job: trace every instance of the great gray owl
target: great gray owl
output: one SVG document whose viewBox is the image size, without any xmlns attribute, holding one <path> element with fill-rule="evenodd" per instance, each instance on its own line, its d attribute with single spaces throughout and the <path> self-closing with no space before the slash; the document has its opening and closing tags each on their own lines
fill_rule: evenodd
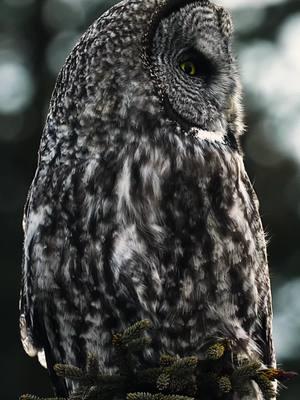
<svg viewBox="0 0 300 400">
<path fill-rule="evenodd" d="M 88 352 L 96 353 L 104 369 L 110 371 L 113 367 L 111 355 L 111 333 L 124 328 L 140 319 L 149 319 L 159 330 L 159 336 L 145 356 L 145 362 L 151 363 L 160 350 L 181 355 L 200 354 L 205 344 L 215 338 L 231 338 L 241 352 L 253 357 L 256 353 L 267 366 L 275 365 L 272 337 L 272 308 L 265 240 L 256 197 L 245 171 L 239 141 L 243 128 L 240 100 L 240 83 L 231 48 L 232 24 L 228 12 L 206 0 L 125 0 L 109 10 L 90 27 L 73 50 L 58 78 L 41 142 L 37 172 L 32 183 L 25 212 L 24 226 L 25 232 L 22 293 L 21 298 L 21 333 L 24 346 L 29 355 L 44 357 L 58 394 L 71 390 L 71 383 L 59 381 L 52 372 L 53 364 L 59 362 L 83 366 Z"/>
</svg>

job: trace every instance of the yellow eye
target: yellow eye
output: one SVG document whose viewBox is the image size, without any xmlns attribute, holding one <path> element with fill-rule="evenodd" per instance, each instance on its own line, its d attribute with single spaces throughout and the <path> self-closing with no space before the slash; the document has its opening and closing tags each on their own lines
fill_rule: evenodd
<svg viewBox="0 0 300 400">
<path fill-rule="evenodd" d="M 197 73 L 197 69 L 195 63 L 192 61 L 187 60 L 189 61 L 180 62 L 180 69 L 187 74 L 191 76 L 195 76 Z"/>
</svg>

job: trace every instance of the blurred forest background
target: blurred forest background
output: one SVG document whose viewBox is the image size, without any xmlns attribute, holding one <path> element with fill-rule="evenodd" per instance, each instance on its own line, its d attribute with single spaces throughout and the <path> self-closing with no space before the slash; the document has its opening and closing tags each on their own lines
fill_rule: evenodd
<svg viewBox="0 0 300 400">
<path fill-rule="evenodd" d="M 239 60 L 244 87 L 245 107 L 248 131 L 243 140 L 247 168 L 260 198 L 263 220 L 270 240 L 269 251 L 275 311 L 274 329 L 279 362 L 285 369 L 300 370 L 300 243 L 300 0 L 219 0 L 219 4 L 231 7 L 236 26 L 236 50 Z M 115 1 L 96 0 L 0 0 L 0 170 L 1 188 L 0 192 L 1 236 L 1 327 L 1 398 L 8 400 L 17 399 L 20 394 L 28 392 L 43 395 L 52 393 L 46 371 L 35 361 L 26 356 L 19 341 L 18 308 L 22 239 L 21 219 L 26 195 L 36 167 L 37 151 L 51 93 L 58 73 L 68 53 L 87 26 Z M 281 400 L 294 400 L 300 397 L 300 378 L 281 394 Z"/>
</svg>

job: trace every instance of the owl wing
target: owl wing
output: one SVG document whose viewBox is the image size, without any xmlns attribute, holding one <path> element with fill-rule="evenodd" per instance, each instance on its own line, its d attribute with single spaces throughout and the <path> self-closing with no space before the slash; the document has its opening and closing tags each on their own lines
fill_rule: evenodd
<svg viewBox="0 0 300 400">
<path fill-rule="evenodd" d="M 87 191 L 85 178 L 84 174 L 87 168 L 87 162 L 83 161 L 67 165 L 59 165 L 59 157 L 53 159 L 50 163 L 40 162 L 36 175 L 30 189 L 24 213 L 24 246 L 22 270 L 22 285 L 20 303 L 20 319 L 21 337 L 24 349 L 32 357 L 37 356 L 41 364 L 48 369 L 57 394 L 64 397 L 67 393 L 64 381 L 57 377 L 52 367 L 57 363 L 72 363 L 78 365 L 77 360 L 68 358 L 66 354 L 72 346 L 76 346 L 78 339 L 73 331 L 72 325 L 77 327 L 86 310 L 79 310 L 76 298 L 80 303 L 85 297 L 76 285 L 81 286 L 81 274 L 80 269 L 83 250 L 82 230 L 84 230 L 83 220 L 87 220 L 86 215 L 88 211 L 84 206 L 81 194 Z"/>
<path fill-rule="evenodd" d="M 54 375 L 53 368 L 54 363 L 65 363 L 84 367 L 86 354 L 100 348 L 102 353 L 111 346 L 111 330 L 119 330 L 119 319 L 114 302 L 115 296 L 112 292 L 112 273 L 109 267 L 113 240 L 112 236 L 117 224 L 114 217 L 115 209 L 115 186 L 116 178 L 120 172 L 116 154 L 112 155 L 109 148 L 102 156 L 100 160 L 91 158 L 80 160 L 73 160 L 58 166 L 55 161 L 45 164 L 41 162 L 30 191 L 25 211 L 24 225 L 25 237 L 24 243 L 23 280 L 21 296 L 21 333 L 24 347 L 29 355 L 42 357 L 44 351 L 47 366 L 59 396 L 65 396 L 64 383 Z M 120 309 L 127 307 L 127 303 L 121 302 Z"/>
<path fill-rule="evenodd" d="M 32 206 L 32 203 L 35 196 L 35 186 L 37 181 L 36 177 L 31 186 L 24 210 L 23 227 L 25 235 L 22 265 L 22 278 L 20 296 L 20 320 L 19 318 L 21 341 L 24 349 L 29 356 L 33 357 L 37 357 L 41 365 L 48 369 L 49 374 L 57 395 L 62 396 L 67 396 L 66 387 L 64 381 L 55 374 L 53 367 L 59 361 L 53 347 L 50 343 L 44 321 L 43 310 L 43 305 L 36 291 L 36 269 L 42 267 L 43 260 L 35 256 L 35 246 L 42 247 L 42 240 L 37 238 L 41 236 L 40 230 L 42 226 L 42 216 L 35 212 Z"/>
</svg>

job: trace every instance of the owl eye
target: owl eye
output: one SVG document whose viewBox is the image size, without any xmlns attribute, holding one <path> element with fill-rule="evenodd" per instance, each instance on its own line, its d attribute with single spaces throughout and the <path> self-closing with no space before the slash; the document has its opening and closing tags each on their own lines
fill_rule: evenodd
<svg viewBox="0 0 300 400">
<path fill-rule="evenodd" d="M 192 61 L 191 60 L 187 60 L 180 63 L 180 69 L 185 73 L 190 76 L 194 76 L 198 73 L 196 64 Z"/>
<path fill-rule="evenodd" d="M 191 77 L 197 77 L 201 78 L 206 81 L 210 79 L 216 72 L 216 69 L 213 63 L 204 55 L 195 50 L 187 50 L 179 59 L 179 66 L 180 70 L 184 72 L 187 75 Z"/>
</svg>

